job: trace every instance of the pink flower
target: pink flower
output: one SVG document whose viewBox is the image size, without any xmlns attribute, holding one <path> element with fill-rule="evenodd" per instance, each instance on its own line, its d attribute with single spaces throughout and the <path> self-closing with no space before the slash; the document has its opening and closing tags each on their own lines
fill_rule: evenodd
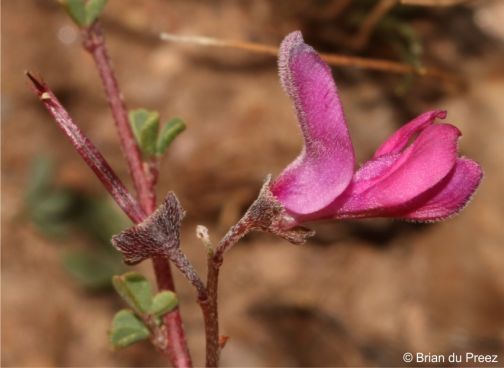
<svg viewBox="0 0 504 368">
<path fill-rule="evenodd" d="M 444 219 L 459 212 L 469 200 L 482 179 L 482 170 L 476 162 L 457 155 L 457 141 L 461 134 L 455 126 L 448 124 L 434 124 L 437 118 L 442 119 L 446 118 L 446 111 L 436 110 L 424 113 L 400 128 L 379 147 L 373 158 L 354 171 L 355 157 L 341 104 L 330 69 L 321 59 L 313 48 L 304 43 L 301 33 L 297 31 L 288 35 L 282 43 L 279 55 L 279 68 L 281 84 L 294 103 L 305 142 L 302 152 L 279 176 L 271 185 L 271 191 L 292 218 L 286 226 L 291 227 L 310 220 L 375 217 L 391 217 L 420 221 L 435 221 Z"/>
</svg>

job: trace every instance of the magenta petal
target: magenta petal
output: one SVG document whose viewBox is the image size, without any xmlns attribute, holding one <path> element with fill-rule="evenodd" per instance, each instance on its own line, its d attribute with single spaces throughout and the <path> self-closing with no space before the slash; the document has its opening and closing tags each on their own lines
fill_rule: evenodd
<svg viewBox="0 0 504 368">
<path fill-rule="evenodd" d="M 415 208 L 410 210 L 405 214 L 398 216 L 405 219 L 423 221 L 436 221 L 441 220 L 456 214 L 462 210 L 472 197 L 482 178 L 483 174 L 480 166 L 475 162 L 469 159 L 461 158 L 458 159 L 454 168 L 450 174 L 437 185 L 415 201 Z"/>
<path fill-rule="evenodd" d="M 288 211 L 298 214 L 304 214 L 317 211 L 329 204 L 346 189 L 352 178 L 354 165 L 354 152 L 335 84 L 330 69 L 321 59 L 313 48 L 305 44 L 300 32 L 293 32 L 284 39 L 280 48 L 279 59 L 279 69 L 281 82 L 286 92 L 293 100 L 306 145 L 301 153 L 280 175 L 272 185 L 271 190 Z"/>
<path fill-rule="evenodd" d="M 374 158 L 386 154 L 390 154 L 399 153 L 408 143 L 414 134 L 424 129 L 428 126 L 434 123 L 436 118 L 442 119 L 446 118 L 447 114 L 445 110 L 435 110 L 433 111 L 425 112 L 409 122 L 400 128 L 379 147 L 375 153 Z"/>
<path fill-rule="evenodd" d="M 355 179 L 350 188 L 334 203 L 324 213 L 332 212 L 332 217 L 362 217 L 386 215 L 407 203 L 433 187 L 449 174 L 454 166 L 457 159 L 457 142 L 460 132 L 456 127 L 448 124 L 430 125 L 421 132 L 413 144 L 406 149 L 399 155 L 390 155 L 388 161 L 379 165 L 375 163 L 384 160 L 384 156 L 374 160 L 372 164 L 367 164 L 356 174 Z M 367 171 L 368 175 L 362 175 L 361 170 Z"/>
</svg>

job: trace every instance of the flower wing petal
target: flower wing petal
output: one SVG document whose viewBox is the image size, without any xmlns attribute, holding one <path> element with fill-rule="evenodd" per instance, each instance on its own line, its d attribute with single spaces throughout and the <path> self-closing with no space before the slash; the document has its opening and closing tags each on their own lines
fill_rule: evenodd
<svg viewBox="0 0 504 368">
<path fill-rule="evenodd" d="M 301 32 L 293 32 L 286 37 L 282 43 L 279 55 L 279 70 L 281 82 L 286 92 L 293 100 L 306 145 L 301 153 L 280 175 L 272 185 L 271 190 L 289 212 L 303 214 L 317 211 L 328 205 L 346 189 L 352 178 L 354 165 L 354 152 L 335 83 L 328 65 L 324 63 L 313 48 L 304 43 Z"/>
<path fill-rule="evenodd" d="M 368 164 L 356 173 L 354 182 L 339 200 L 332 205 L 332 216 L 337 218 L 352 217 L 386 216 L 395 213 L 399 209 L 403 212 L 407 210 L 408 203 L 433 187 L 446 177 L 454 167 L 457 159 L 457 142 L 460 132 L 457 128 L 449 124 L 437 124 L 425 128 L 413 143 L 399 155 L 391 155 L 384 167 L 379 167 L 373 175 L 362 175 L 361 170 L 371 171 Z M 372 161 L 382 160 L 384 156 Z"/>
<path fill-rule="evenodd" d="M 373 158 L 375 158 L 385 154 L 392 154 L 399 153 L 408 143 L 414 134 L 419 132 L 435 122 L 436 118 L 442 119 L 446 118 L 447 114 L 446 110 L 435 110 L 426 112 L 418 116 L 414 119 L 407 123 L 399 129 L 382 144 L 377 150 Z"/>
</svg>

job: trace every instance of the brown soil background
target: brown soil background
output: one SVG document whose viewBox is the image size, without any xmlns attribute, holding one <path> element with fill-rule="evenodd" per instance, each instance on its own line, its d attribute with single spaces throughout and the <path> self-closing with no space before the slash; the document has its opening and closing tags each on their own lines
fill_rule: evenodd
<svg viewBox="0 0 504 368">
<path fill-rule="evenodd" d="M 304 246 L 293 246 L 267 235 L 251 235 L 228 254 L 222 272 L 220 306 L 222 333 L 231 337 L 222 354 L 222 366 L 402 366 L 402 354 L 406 351 L 444 354 L 472 352 L 499 355 L 499 365 L 504 364 L 504 206 L 502 195 L 504 184 L 504 77 L 502 40 L 488 27 L 477 26 L 478 15 L 485 14 L 501 27 L 503 19 L 496 2 L 482 1 L 466 7 L 426 10 L 414 25 L 424 41 L 426 63 L 461 74 L 465 87 L 446 86 L 437 81 L 416 78 L 408 92 L 398 98 L 392 91 L 402 79 L 388 74 L 342 68 L 335 70 L 359 162 L 363 162 L 388 134 L 404 122 L 427 109 L 442 107 L 449 110 L 449 120 L 464 132 L 459 151 L 483 164 L 485 179 L 471 204 L 458 216 L 441 224 L 419 225 L 382 220 L 317 224 L 318 235 Z M 291 1 L 160 1 L 110 0 L 103 19 L 112 58 L 128 106 L 158 109 L 163 117 L 182 116 L 189 128 L 172 146 L 162 166 L 158 195 L 174 189 L 189 214 L 184 224 L 183 247 L 200 271 L 204 273 L 204 250 L 193 234 L 196 223 L 207 225 L 216 241 L 247 207 L 268 173 L 277 174 L 298 153 L 301 141 L 291 104 L 280 88 L 274 58 L 232 50 L 220 50 L 162 43 L 156 36 L 162 31 L 256 41 L 277 45 L 290 30 L 302 29 L 308 41 L 324 51 L 349 52 L 328 40 L 339 24 L 317 13 L 317 2 Z M 59 38 L 72 30 L 70 21 L 54 2 L 34 0 L 2 1 L 2 366 L 159 366 L 165 364 L 146 342 L 118 352 L 112 351 L 105 336 L 112 316 L 123 304 L 113 295 L 87 293 L 66 276 L 57 255 L 62 251 L 20 214 L 32 159 L 44 153 L 56 158 L 58 166 L 57 182 L 103 196 L 100 185 L 76 154 L 31 93 L 23 73 L 26 68 L 41 74 L 128 185 L 127 171 L 95 68 L 77 40 L 65 44 Z M 204 363 L 203 325 L 193 291 L 185 281 L 176 275 L 183 316 L 195 365 Z M 361 55 L 391 57 L 371 44 Z M 85 241 L 75 234 L 66 241 L 86 247 Z M 153 277 L 147 261 L 137 268 Z"/>
</svg>

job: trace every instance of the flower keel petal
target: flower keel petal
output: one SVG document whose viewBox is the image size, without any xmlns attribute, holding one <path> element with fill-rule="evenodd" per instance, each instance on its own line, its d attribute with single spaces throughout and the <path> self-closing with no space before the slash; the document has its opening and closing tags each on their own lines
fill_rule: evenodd
<svg viewBox="0 0 504 368">
<path fill-rule="evenodd" d="M 354 217 L 389 216 L 428 190 L 432 188 L 447 176 L 453 168 L 457 159 L 457 142 L 460 132 L 456 127 L 448 124 L 431 125 L 422 131 L 414 143 L 398 156 L 390 155 L 390 160 L 385 162 L 389 167 L 379 167 L 379 175 L 368 176 L 357 173 L 354 181 L 348 191 L 343 194 L 341 199 L 333 204 L 327 211 L 337 218 Z M 363 168 L 364 169 L 370 164 L 366 164 Z"/>
<path fill-rule="evenodd" d="M 469 159 L 463 158 L 458 159 L 454 168 L 450 174 L 440 183 L 419 198 L 416 202 L 417 207 L 412 209 L 407 213 L 399 214 L 398 217 L 409 220 L 424 221 L 439 221 L 458 213 L 467 205 L 478 186 L 482 178 L 483 174 L 480 166 L 475 162 Z"/>
</svg>

